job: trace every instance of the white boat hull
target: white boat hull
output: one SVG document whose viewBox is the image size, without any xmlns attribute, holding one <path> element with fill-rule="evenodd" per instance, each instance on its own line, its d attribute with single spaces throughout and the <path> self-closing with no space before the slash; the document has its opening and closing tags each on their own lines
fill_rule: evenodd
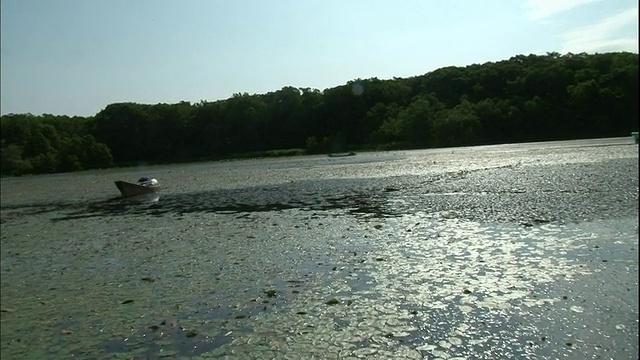
<svg viewBox="0 0 640 360">
<path fill-rule="evenodd" d="M 114 181 L 117 187 L 121 193 L 123 197 L 129 197 L 134 196 L 154 193 L 160 191 L 160 185 L 149 185 L 145 186 L 137 184 L 124 181 Z"/>
</svg>

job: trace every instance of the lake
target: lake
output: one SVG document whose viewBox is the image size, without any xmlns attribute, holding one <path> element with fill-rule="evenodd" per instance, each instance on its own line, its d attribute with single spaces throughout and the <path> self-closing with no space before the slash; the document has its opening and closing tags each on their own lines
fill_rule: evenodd
<svg viewBox="0 0 640 360">
<path fill-rule="evenodd" d="M 1 179 L 1 358 L 6 359 L 148 359 L 217 358 L 240 359 L 430 359 L 593 358 L 638 359 L 638 147 L 631 138 L 602 139 L 403 151 L 361 153 L 348 157 L 308 156 L 137 167 Z M 164 187 L 158 195 L 122 199 L 113 181 L 134 181 L 145 174 L 157 178 Z"/>
</svg>

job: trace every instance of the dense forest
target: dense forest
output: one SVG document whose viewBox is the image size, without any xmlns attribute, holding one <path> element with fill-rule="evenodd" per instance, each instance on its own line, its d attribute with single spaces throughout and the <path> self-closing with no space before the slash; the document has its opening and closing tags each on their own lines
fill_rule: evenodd
<svg viewBox="0 0 640 360">
<path fill-rule="evenodd" d="M 519 55 L 503 61 L 459 67 L 445 67 L 420 76 L 382 80 L 376 78 L 351 80 L 344 85 L 324 90 L 290 87 L 263 94 L 235 94 L 228 99 L 195 103 L 159 104 L 113 103 L 91 117 L 74 117 L 54 115 L 8 114 L 0 117 L 1 172 L 3 176 L 72 171 L 147 163 L 165 163 L 246 156 L 323 153 L 370 149 L 374 150 L 405 149 L 619 136 L 625 136 L 638 129 L 638 53 Z"/>
</svg>

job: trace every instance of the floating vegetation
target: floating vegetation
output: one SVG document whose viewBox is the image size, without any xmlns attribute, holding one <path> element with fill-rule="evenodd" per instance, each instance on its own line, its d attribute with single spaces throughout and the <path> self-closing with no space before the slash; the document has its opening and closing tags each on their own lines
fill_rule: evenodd
<svg viewBox="0 0 640 360">
<path fill-rule="evenodd" d="M 524 155 L 522 148 L 488 154 L 442 155 L 405 155 L 369 168 L 361 163 L 332 168 L 276 163 L 273 171 L 256 162 L 246 168 L 219 168 L 215 164 L 184 170 L 198 182 L 182 184 L 180 171 L 164 174 L 177 185 L 156 202 L 130 203 L 100 195 L 63 197 L 52 191 L 46 199 L 32 196 L 33 186 L 3 188 L 1 233 L 2 309 L 2 358 L 219 358 L 242 359 L 280 358 L 481 359 L 512 358 L 618 358 L 637 353 L 637 311 L 637 216 L 637 147 L 586 147 L 561 153 L 546 149 Z M 25 179 L 42 184 L 37 189 L 50 189 L 59 177 Z M 62 182 L 85 181 L 90 175 L 76 174 Z"/>
</svg>

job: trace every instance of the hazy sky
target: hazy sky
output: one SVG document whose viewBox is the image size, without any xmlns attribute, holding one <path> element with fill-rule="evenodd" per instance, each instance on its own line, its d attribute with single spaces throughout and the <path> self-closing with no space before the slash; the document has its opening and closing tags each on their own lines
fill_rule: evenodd
<svg viewBox="0 0 640 360">
<path fill-rule="evenodd" d="M 350 80 L 375 77 L 383 79 L 421 75 L 445 66 L 463 66 L 507 59 L 518 54 L 532 54 L 625 51 L 638 53 L 638 0 L 61 0 L 1 0 L 1 114 L 22 113 L 90 116 L 114 102 L 163 103 L 211 101 L 228 98 L 234 93 L 262 94 L 288 86 L 324 89 L 344 84 Z"/>
</svg>

